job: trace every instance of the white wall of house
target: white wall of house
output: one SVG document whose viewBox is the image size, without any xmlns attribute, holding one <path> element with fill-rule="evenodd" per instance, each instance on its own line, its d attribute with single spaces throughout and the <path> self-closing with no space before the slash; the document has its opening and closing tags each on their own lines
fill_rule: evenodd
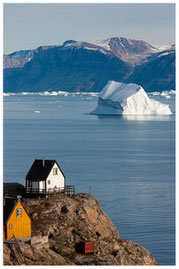
<svg viewBox="0 0 179 269">
<path fill-rule="evenodd" d="M 39 184 L 39 189 L 41 190 L 45 190 L 45 181 L 40 181 Z"/>
<path fill-rule="evenodd" d="M 55 186 L 58 188 L 64 188 L 65 186 L 65 179 L 63 175 L 58 167 L 56 163 L 55 163 L 49 175 L 46 180 L 46 184 L 47 190 L 51 188 L 55 188 Z M 57 175 L 54 175 L 54 168 L 57 169 Z"/>
</svg>

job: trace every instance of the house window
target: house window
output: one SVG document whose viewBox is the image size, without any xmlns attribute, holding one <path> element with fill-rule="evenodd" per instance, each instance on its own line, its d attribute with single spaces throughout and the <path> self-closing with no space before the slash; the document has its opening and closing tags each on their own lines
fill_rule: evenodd
<svg viewBox="0 0 179 269">
<path fill-rule="evenodd" d="M 9 229 L 12 229 L 12 224 L 9 224 Z"/>
<path fill-rule="evenodd" d="M 51 181 L 49 179 L 48 181 L 48 185 L 50 185 Z"/>
<path fill-rule="evenodd" d="M 22 208 L 17 208 L 16 211 L 16 217 L 22 217 Z"/>
<path fill-rule="evenodd" d="M 57 175 L 58 173 L 58 169 L 57 168 L 53 168 L 53 175 Z"/>
</svg>

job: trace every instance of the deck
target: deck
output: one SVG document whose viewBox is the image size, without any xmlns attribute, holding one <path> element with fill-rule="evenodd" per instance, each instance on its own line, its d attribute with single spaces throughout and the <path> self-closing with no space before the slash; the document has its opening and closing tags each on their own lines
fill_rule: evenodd
<svg viewBox="0 0 179 269">
<path fill-rule="evenodd" d="M 25 190 L 27 194 L 34 194 L 51 195 L 63 193 L 67 195 L 74 195 L 75 193 L 75 186 L 67 185 L 65 187 L 61 188 L 50 188 L 46 190 L 47 189 L 43 189 L 28 187 L 26 187 Z"/>
</svg>

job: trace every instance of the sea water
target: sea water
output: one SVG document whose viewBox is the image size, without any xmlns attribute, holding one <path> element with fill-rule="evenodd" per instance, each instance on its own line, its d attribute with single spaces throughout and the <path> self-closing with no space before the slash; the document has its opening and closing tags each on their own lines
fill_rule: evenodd
<svg viewBox="0 0 179 269">
<path fill-rule="evenodd" d="M 88 114 L 97 106 L 98 95 L 60 93 L 59 95 L 37 95 L 29 95 L 23 94 L 4 96 L 4 182 L 17 182 L 24 184 L 26 175 L 34 160 L 43 158 L 57 160 L 66 177 L 66 185 L 75 185 L 76 192 L 90 192 L 99 199 L 102 208 L 109 216 L 119 231 L 121 238 L 133 241 L 148 249 L 160 265 L 175 265 L 175 259 L 175 104 L 175 95 L 167 93 L 162 95 L 157 93 L 150 96 L 161 102 L 169 104 L 173 114 L 169 116 L 97 116 Z"/>
</svg>

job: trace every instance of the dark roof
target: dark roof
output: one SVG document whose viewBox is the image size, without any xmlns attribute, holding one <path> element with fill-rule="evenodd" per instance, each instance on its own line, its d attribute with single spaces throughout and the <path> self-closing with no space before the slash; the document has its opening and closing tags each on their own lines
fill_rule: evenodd
<svg viewBox="0 0 179 269">
<path fill-rule="evenodd" d="M 4 212 L 4 220 L 3 218 L 4 224 L 5 224 L 11 213 L 17 202 L 17 199 L 15 198 L 4 198 L 5 200 L 5 204 L 3 208 Z"/>
<path fill-rule="evenodd" d="M 58 164 L 55 160 L 44 160 L 45 165 L 43 167 L 43 160 L 35 160 L 26 177 L 26 179 L 34 181 L 41 181 L 46 180 L 51 170 L 55 163 L 56 163 L 58 167 L 63 175 L 65 177 L 61 169 Z"/>
</svg>

